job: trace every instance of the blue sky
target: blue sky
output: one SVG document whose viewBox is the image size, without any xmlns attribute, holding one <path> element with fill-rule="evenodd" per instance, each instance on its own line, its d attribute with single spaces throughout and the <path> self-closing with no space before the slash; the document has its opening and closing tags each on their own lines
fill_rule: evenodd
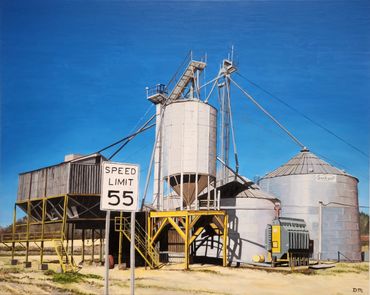
<svg viewBox="0 0 370 295">
<path fill-rule="evenodd" d="M 234 44 L 239 65 L 239 72 L 367 153 L 369 149 L 370 40 L 369 1 L 185 1 L 162 2 L 158 1 L 84 1 L 80 0 L 58 1 L 1 1 L 1 20 L 0 78 L 1 86 L 1 150 L 0 225 L 9 224 L 16 195 L 18 173 L 61 162 L 67 153 L 91 153 L 130 133 L 151 105 L 145 98 L 145 87 L 161 82 L 166 84 L 190 48 L 198 55 L 208 54 L 208 65 L 205 79 L 214 77 L 222 60 Z M 237 90 L 232 89 L 232 101 L 241 173 L 250 178 L 267 173 L 285 162 L 299 152 L 299 148 Z M 313 151 L 332 164 L 359 178 L 360 204 L 368 207 L 369 170 L 368 159 L 236 75 L 235 79 Z M 154 136 L 151 130 L 131 143 L 113 160 L 140 162 L 144 181 Z M 209 102 L 216 104 L 216 97 Z"/>
</svg>

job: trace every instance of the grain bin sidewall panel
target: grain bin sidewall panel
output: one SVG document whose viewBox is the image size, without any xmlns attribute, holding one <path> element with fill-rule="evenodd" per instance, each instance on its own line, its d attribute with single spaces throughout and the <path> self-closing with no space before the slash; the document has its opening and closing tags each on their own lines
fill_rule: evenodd
<svg viewBox="0 0 370 295">
<path fill-rule="evenodd" d="M 229 216 L 228 231 L 228 260 L 234 263 L 238 262 L 253 263 L 253 255 L 263 255 L 266 260 L 268 253 L 265 247 L 265 231 L 267 224 L 270 224 L 274 218 L 274 207 L 273 202 L 267 200 L 238 197 L 235 198 L 229 198 L 221 199 L 221 207 L 232 207 L 236 209 L 226 209 Z M 210 238 L 197 250 L 197 256 L 203 256 L 221 258 L 222 256 L 222 245 L 215 242 L 212 243 Z"/>
<path fill-rule="evenodd" d="M 318 174 L 293 175 L 262 179 L 259 186 L 264 190 L 275 195 L 281 200 L 282 206 L 282 216 L 287 217 L 302 218 L 306 221 L 310 234 L 310 238 L 314 240 L 314 257 L 316 258 L 318 254 L 319 220 L 319 200 L 326 204 L 332 202 L 337 202 L 347 204 L 353 206 L 358 206 L 357 180 L 355 178 L 343 175 L 335 175 L 335 182 L 317 181 Z M 342 208 L 335 213 L 328 215 L 329 207 L 323 207 L 322 259 L 337 259 L 338 250 L 351 259 L 356 260 L 360 260 L 359 222 L 358 209 L 351 207 Z"/>
<path fill-rule="evenodd" d="M 172 175 L 177 175 L 182 172 L 187 173 L 195 173 L 212 176 L 216 176 L 216 131 L 217 121 L 216 119 L 217 113 L 216 109 L 205 103 L 198 101 L 182 101 L 180 102 L 175 102 L 167 106 L 165 112 L 163 120 L 163 151 L 162 149 L 163 177 L 165 178 Z"/>
</svg>

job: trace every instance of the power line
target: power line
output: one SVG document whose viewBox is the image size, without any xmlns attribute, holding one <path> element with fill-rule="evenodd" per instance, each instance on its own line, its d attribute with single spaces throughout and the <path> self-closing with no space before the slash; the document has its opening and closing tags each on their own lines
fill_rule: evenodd
<svg viewBox="0 0 370 295">
<path fill-rule="evenodd" d="M 151 127 L 155 126 L 155 123 L 150 125 L 149 124 L 155 117 L 155 115 L 153 115 L 150 119 L 145 122 L 135 133 L 128 138 L 127 139 L 114 153 L 110 156 L 108 160 L 110 160 L 117 154 L 134 138 L 140 133 L 146 130 L 151 128 Z"/>
<path fill-rule="evenodd" d="M 264 92 L 284 105 L 297 113 L 315 125 L 324 130 L 341 141 L 349 146 L 367 158 L 369 158 L 369 155 L 346 140 L 329 129 L 321 124 L 317 122 L 310 117 L 305 114 L 289 104 L 282 99 L 270 92 L 270 91 L 266 90 L 256 83 L 247 78 L 241 74 L 237 72 L 236 74 L 247 81 L 251 84 Z"/>
<path fill-rule="evenodd" d="M 283 131 L 287 133 L 287 134 L 295 143 L 301 147 L 301 149 L 306 149 L 306 146 L 302 143 L 285 127 L 275 118 L 265 109 L 248 93 L 233 80 L 234 79 L 229 78 L 231 82 L 239 88 L 246 97 L 250 100 L 264 113 L 280 127 Z"/>
</svg>

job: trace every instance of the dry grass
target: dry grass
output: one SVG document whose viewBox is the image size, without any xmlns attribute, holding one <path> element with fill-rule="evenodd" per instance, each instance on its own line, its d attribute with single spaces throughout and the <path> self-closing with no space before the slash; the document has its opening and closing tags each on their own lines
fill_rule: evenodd
<svg viewBox="0 0 370 295">
<path fill-rule="evenodd" d="M 142 268 L 136 268 L 135 277 L 136 294 L 150 295 L 154 294 L 169 295 L 191 294 L 204 295 L 210 295 L 214 294 L 225 295 L 243 294 L 284 295 L 294 294 L 307 295 L 339 295 L 354 294 L 352 288 L 361 289 L 362 293 L 356 294 L 368 294 L 369 266 L 365 263 L 338 263 L 335 268 L 308 272 L 314 275 L 296 272 L 292 273 L 288 271 L 280 272 L 268 272 L 259 270 L 243 268 L 224 268 L 219 266 L 203 265 L 192 265 L 190 271 L 184 271 L 181 265 L 170 265 L 158 270 L 146 270 Z M 34 256 L 32 269 L 24 269 L 22 265 L 12 266 L 8 264 L 9 258 L 0 257 L 0 294 L 71 294 L 82 295 L 103 294 L 104 278 L 104 267 L 91 265 L 83 267 L 78 274 L 59 274 L 55 272 L 58 264 L 48 264 L 51 270 L 43 272 L 36 269 L 38 256 Z M 110 270 L 110 294 L 130 294 L 130 270 Z M 47 258 L 53 260 L 53 256 Z"/>
</svg>

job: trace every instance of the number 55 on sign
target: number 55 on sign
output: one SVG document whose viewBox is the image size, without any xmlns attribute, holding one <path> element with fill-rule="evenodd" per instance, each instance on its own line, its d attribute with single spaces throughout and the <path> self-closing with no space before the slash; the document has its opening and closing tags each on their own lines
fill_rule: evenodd
<svg viewBox="0 0 370 295">
<path fill-rule="evenodd" d="M 138 197 L 139 175 L 139 166 L 134 164 L 129 164 L 109 162 L 103 162 L 102 167 L 102 184 L 100 208 L 101 210 L 122 211 L 137 211 L 138 207 Z"/>
</svg>

